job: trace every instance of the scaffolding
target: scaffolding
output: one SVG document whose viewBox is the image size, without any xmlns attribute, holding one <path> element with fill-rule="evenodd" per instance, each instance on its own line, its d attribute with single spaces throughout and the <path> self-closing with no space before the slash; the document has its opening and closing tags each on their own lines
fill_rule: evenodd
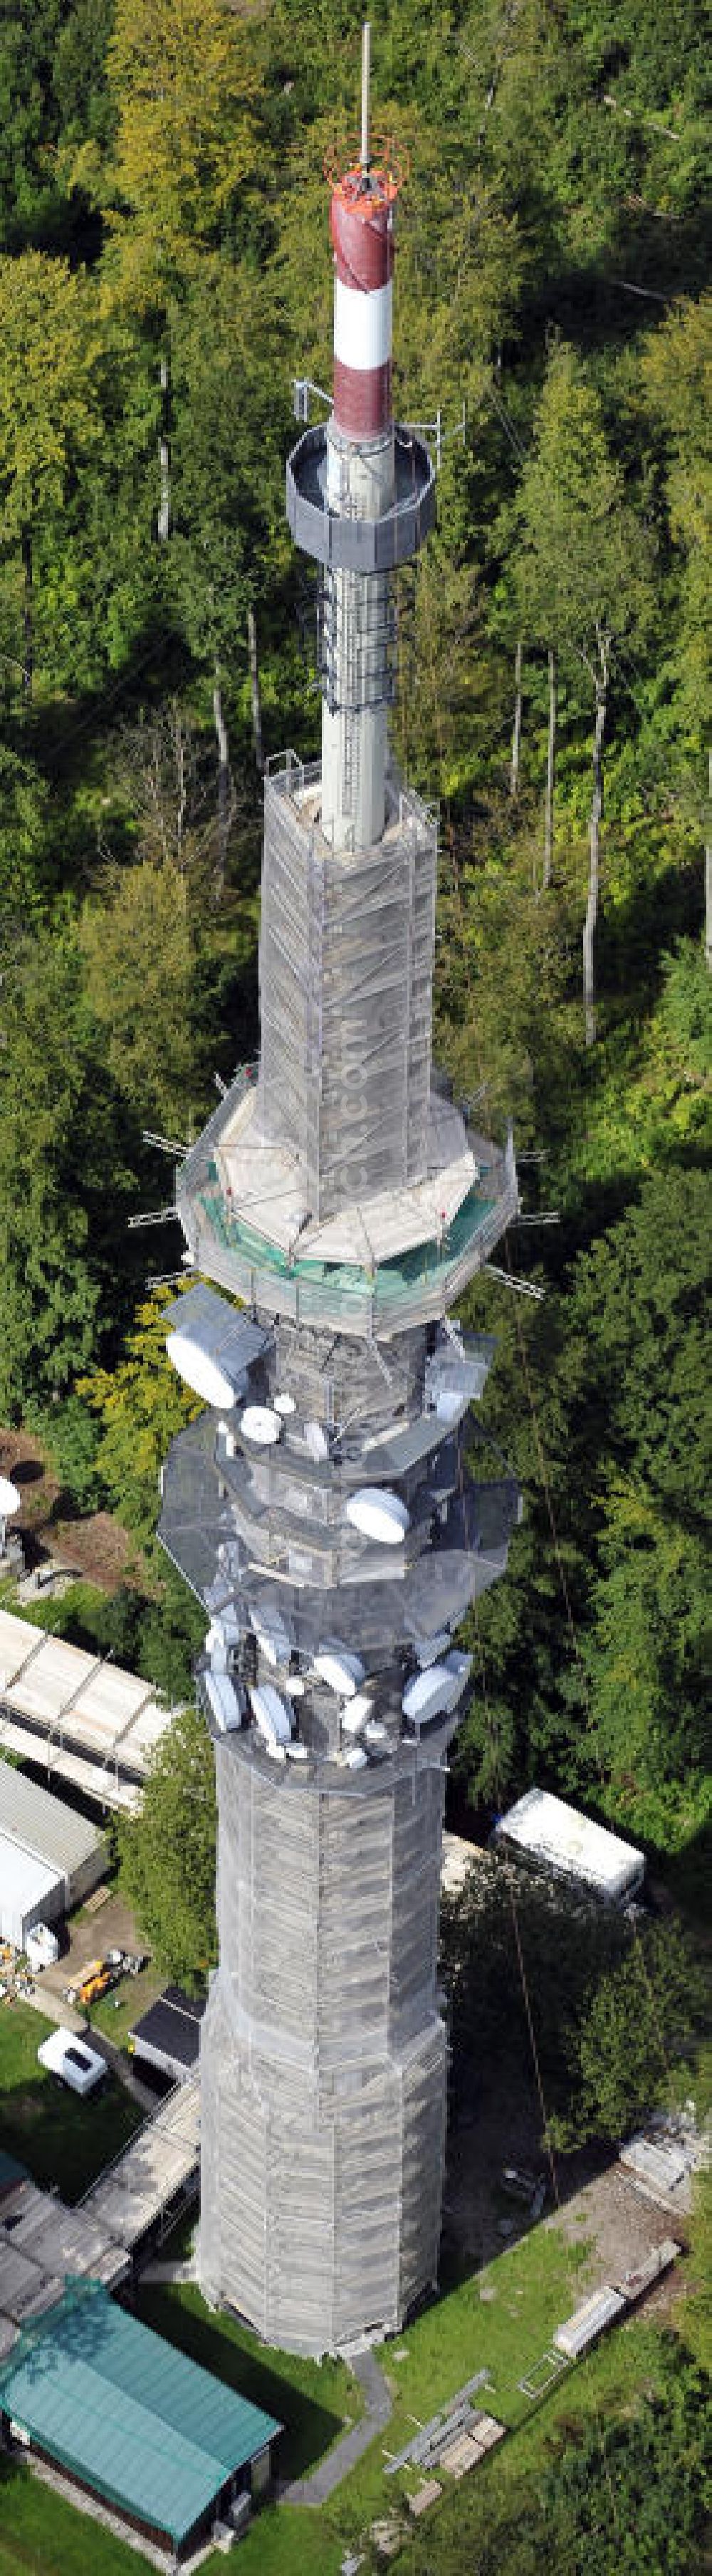
<svg viewBox="0 0 712 2576">
<path fill-rule="evenodd" d="M 368 1796 L 326 1795 L 318 1780 L 261 1774 L 245 1744 L 218 1748 L 220 1970 L 211 1990 L 202 2036 L 204 2169 L 199 2270 L 205 2288 L 252 2317 L 268 2341 L 307 2352 L 332 2349 L 369 2327 L 395 2327 L 413 2297 L 436 2276 L 442 2178 L 446 2036 L 437 2008 L 436 1971 L 443 1782 L 439 1769 L 407 1773 L 381 1786 L 371 1774 Z"/>
<path fill-rule="evenodd" d="M 366 850 L 334 850 L 321 827 L 321 769 L 290 762 L 266 781 L 260 960 L 261 1035 L 260 1098 L 263 1131 L 291 1147 L 299 1166 L 307 1205 L 315 1218 L 327 1217 L 344 1202 L 421 1177 L 427 1166 L 437 834 L 435 822 L 417 798 L 401 790 L 392 775 L 387 784 L 387 826 L 381 841 Z"/>
</svg>

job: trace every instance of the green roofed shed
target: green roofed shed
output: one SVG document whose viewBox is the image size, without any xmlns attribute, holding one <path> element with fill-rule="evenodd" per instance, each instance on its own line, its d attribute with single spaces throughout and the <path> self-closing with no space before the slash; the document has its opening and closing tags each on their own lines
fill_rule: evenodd
<svg viewBox="0 0 712 2576">
<path fill-rule="evenodd" d="M 0 2406 L 36 2447 L 131 2519 L 169 2537 L 178 2548 L 234 2481 L 265 2451 L 281 2429 L 278 2421 L 233 2391 L 112 2302 L 101 2286 L 83 2283 L 66 2291 L 58 2305 L 28 2332 L 0 2375 Z"/>
</svg>

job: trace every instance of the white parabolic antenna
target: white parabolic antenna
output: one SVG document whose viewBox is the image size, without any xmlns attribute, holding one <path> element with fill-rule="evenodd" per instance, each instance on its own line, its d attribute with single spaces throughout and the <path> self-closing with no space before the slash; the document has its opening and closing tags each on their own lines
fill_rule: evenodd
<svg viewBox="0 0 712 2576">
<path fill-rule="evenodd" d="M 360 1658 L 334 1642 L 331 1646 L 324 1644 L 314 1656 L 315 1670 L 331 1690 L 348 1698 L 354 1697 L 358 1683 L 364 1679 L 364 1667 Z"/>
<path fill-rule="evenodd" d="M 279 1415 L 272 1408 L 257 1406 L 250 1406 L 245 1408 L 239 1419 L 238 1428 L 247 1440 L 261 1446 L 273 1446 L 279 1441 L 282 1431 L 282 1423 Z"/>
<path fill-rule="evenodd" d="M 231 1411 L 235 1402 L 235 1386 L 220 1365 L 186 1334 L 176 1333 L 166 1339 L 167 1355 L 180 1376 L 206 1403 L 223 1411 Z"/>
<path fill-rule="evenodd" d="M 353 1526 L 364 1535 L 390 1545 L 402 1543 L 409 1525 L 409 1514 L 406 1506 L 398 1496 L 387 1489 L 366 1487 L 358 1490 L 346 1504 L 346 1517 Z"/>
<path fill-rule="evenodd" d="M 20 1508 L 21 1496 L 15 1485 L 8 1479 L 0 1477 L 0 1517 L 4 1518 L 9 1516 Z"/>
</svg>

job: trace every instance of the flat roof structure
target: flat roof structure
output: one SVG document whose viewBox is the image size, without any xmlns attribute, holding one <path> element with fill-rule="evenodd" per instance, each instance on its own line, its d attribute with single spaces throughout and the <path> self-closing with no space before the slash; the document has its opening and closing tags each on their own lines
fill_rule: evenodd
<svg viewBox="0 0 712 2576">
<path fill-rule="evenodd" d="M 175 2090 L 76 2207 L 68 2208 L 55 2193 L 41 2191 L 15 2159 L 0 2152 L 0 2361 L 11 2347 L 27 2320 L 55 2304 L 67 2281 L 85 2276 L 110 2290 L 120 2288 L 131 2275 L 134 2252 L 174 2223 L 176 2212 L 196 2194 L 198 2178 L 199 2136 L 199 2092 L 196 2072 Z"/>
<path fill-rule="evenodd" d="M 642 1883 L 645 1866 L 644 1854 L 607 1829 L 546 1790 L 533 1787 L 495 1824 L 494 1841 L 514 1844 L 534 1860 L 585 1885 L 610 1902 L 627 1899 Z"/>
<path fill-rule="evenodd" d="M 95 1824 L 0 1757 L 0 1830 L 56 1866 L 69 1882 L 96 1850 L 103 1848 L 101 1833 Z"/>
<path fill-rule="evenodd" d="M 14 2176 L 0 2174 L 0 2337 L 12 2341 L 30 2308 L 42 2309 L 56 2299 L 67 2277 L 88 2276 L 113 2289 L 124 2281 L 131 2270 L 130 2253 L 100 2226 L 85 2207 L 67 2208 L 58 2196 L 43 2191 L 17 2166 Z"/>
<path fill-rule="evenodd" d="M 197 2073 L 176 2088 L 118 2158 L 91 2187 L 81 2206 L 108 2236 L 132 2250 L 162 2216 L 168 2204 L 187 2198 L 198 2176 L 200 2129 L 200 2099 Z"/>
<path fill-rule="evenodd" d="M 201 2020 L 205 2009 L 205 1997 L 192 1998 L 177 1986 L 169 1986 L 142 2016 L 129 2034 L 129 2048 L 136 2057 L 170 2076 L 177 2082 L 182 2082 L 198 2065 Z"/>
<path fill-rule="evenodd" d="M 5 2415 L 35 2447 L 146 2531 L 169 2539 L 177 2549 L 213 2514 L 218 2502 L 246 2480 L 252 2462 L 264 2455 L 282 2428 L 276 2419 L 240 2396 L 113 2303 L 97 2284 L 69 2289 L 4 2364 L 0 2381 L 0 2402 Z"/>
<path fill-rule="evenodd" d="M 37 1628 L 13 1612 L 0 1613 L 0 1748 L 16 1751 L 68 1779 L 105 1805 L 136 1807 L 151 1754 L 170 1723 L 171 1713 L 145 1679 Z"/>
<path fill-rule="evenodd" d="M 429 1169 L 426 1176 L 394 1197 L 392 1188 L 380 1190 L 342 1213 L 320 1221 L 310 1218 L 304 1177 L 300 1183 L 293 1153 L 259 1133 L 257 1091 L 248 1090 L 223 1130 L 215 1158 L 221 1184 L 237 1201 L 255 1203 L 267 1241 L 288 1255 L 299 1241 L 299 1260 L 357 1264 L 387 1261 L 426 1239 L 438 1240 L 479 1178 L 474 1152 L 464 1141 L 461 1117 L 449 1103 L 433 1094 L 429 1104 Z"/>
</svg>

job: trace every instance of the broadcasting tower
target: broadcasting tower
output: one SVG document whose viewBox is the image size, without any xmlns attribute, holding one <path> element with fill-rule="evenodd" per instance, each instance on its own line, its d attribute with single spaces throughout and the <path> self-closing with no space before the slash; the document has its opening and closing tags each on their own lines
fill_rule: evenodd
<svg viewBox="0 0 712 2576">
<path fill-rule="evenodd" d="M 200 2281 L 207 2299 L 243 2313 L 270 2343 L 317 2355 L 395 2329 L 437 2275 L 446 2112 L 447 2044 L 436 1982 L 441 1830 L 447 1749 L 466 1701 L 471 1660 L 453 1641 L 471 1601 L 503 1572 L 519 1499 L 512 1481 L 473 1482 L 466 1462 L 468 1408 L 481 1394 L 495 1345 L 464 1333 L 447 1315 L 518 1209 L 514 1157 L 472 1130 L 430 1062 L 437 819 L 397 773 L 387 742 L 395 671 L 394 568 L 415 555 L 435 518 L 435 473 L 423 439 L 392 422 L 391 367 L 396 160 L 370 149 L 366 28 L 360 158 L 330 178 L 335 290 L 333 411 L 326 425 L 306 427 L 287 464 L 287 510 L 294 539 L 318 564 L 323 757 L 309 764 L 287 751 L 266 775 L 260 957 L 260 1065 L 242 1067 L 178 1172 L 176 1197 L 196 1285 L 170 1309 L 168 1351 L 206 1410 L 173 1444 L 164 1473 L 161 1540 L 210 1617 L 197 1690 L 214 1742 L 218 1805 L 218 1962 L 202 2027 Z"/>
</svg>

